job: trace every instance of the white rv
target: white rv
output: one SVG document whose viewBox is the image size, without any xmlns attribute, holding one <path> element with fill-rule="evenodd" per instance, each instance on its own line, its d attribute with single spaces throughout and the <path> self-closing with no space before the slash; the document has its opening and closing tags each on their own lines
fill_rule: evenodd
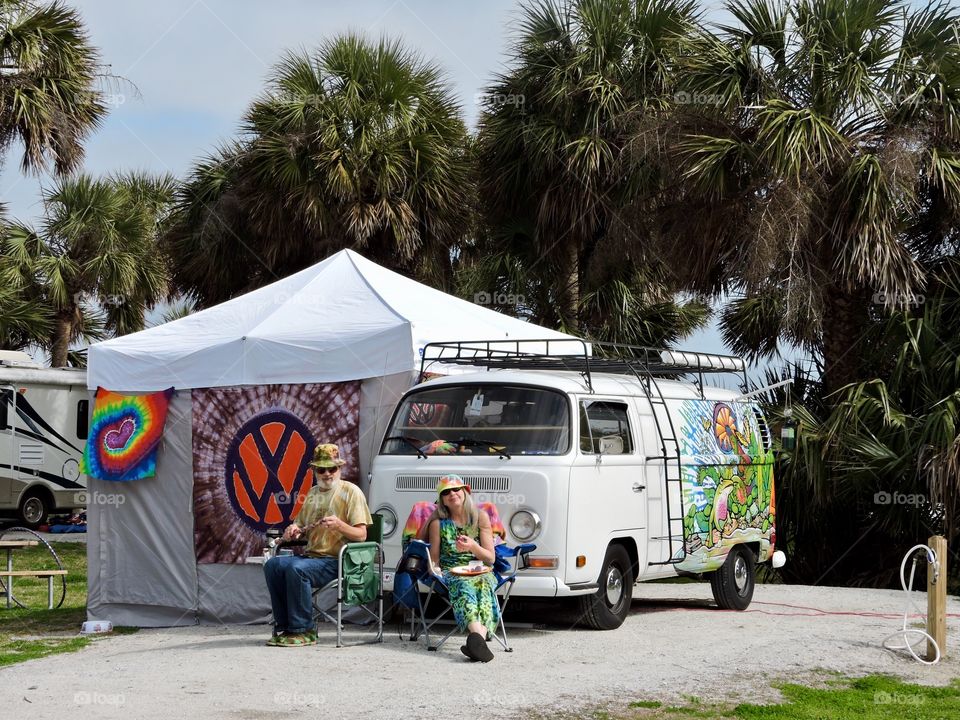
<svg viewBox="0 0 960 720">
<path fill-rule="evenodd" d="M 756 563 L 785 561 L 776 549 L 773 462 L 770 433 L 759 406 L 740 396 L 747 390 L 744 361 L 727 356 L 582 343 L 579 352 L 557 351 L 560 342 L 493 342 L 433 343 L 424 349 L 422 370 L 449 373 L 412 387 L 399 403 L 371 472 L 370 507 L 383 516 L 387 565 L 397 565 L 405 522 L 416 501 L 436 501 L 434 488 L 440 476 L 456 472 L 470 485 L 475 502 L 492 502 L 503 522 L 507 543 L 536 543 L 528 568 L 519 574 L 512 596 L 579 597 L 585 623 L 600 629 L 616 629 L 627 615 L 636 582 L 689 574 L 709 576 L 719 606 L 744 610 L 753 596 Z M 743 383 L 740 391 L 708 386 L 705 380 L 716 373 L 733 374 Z M 464 372 L 464 364 L 484 368 L 479 372 Z"/>
<path fill-rule="evenodd" d="M 86 478 L 80 472 L 80 460 L 87 435 L 90 405 L 85 371 L 74 369 L 50 369 L 34 363 L 27 353 L 0 350 L 0 515 L 17 515 L 20 521 L 31 527 L 42 525 L 53 510 L 68 510 L 85 505 Z"/>
</svg>

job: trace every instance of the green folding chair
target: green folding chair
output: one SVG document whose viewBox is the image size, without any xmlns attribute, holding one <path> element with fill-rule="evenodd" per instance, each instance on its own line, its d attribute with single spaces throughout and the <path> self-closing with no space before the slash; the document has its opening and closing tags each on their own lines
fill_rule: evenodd
<svg viewBox="0 0 960 720">
<path fill-rule="evenodd" d="M 361 640 L 353 644 L 383 642 L 383 577 L 382 516 L 374 514 L 372 525 L 367 526 L 367 541 L 345 543 L 338 555 L 337 578 L 323 587 L 313 590 L 312 599 L 315 620 L 334 623 L 336 627 L 337 647 L 343 647 L 343 607 L 356 607 L 376 622 L 376 636 L 372 639 Z M 336 611 L 323 605 L 321 599 L 326 591 L 335 587 L 337 594 Z"/>
</svg>

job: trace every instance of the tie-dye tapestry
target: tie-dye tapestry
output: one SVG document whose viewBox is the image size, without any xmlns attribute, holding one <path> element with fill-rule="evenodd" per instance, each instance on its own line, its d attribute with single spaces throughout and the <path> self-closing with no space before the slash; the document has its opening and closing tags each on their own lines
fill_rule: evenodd
<svg viewBox="0 0 960 720">
<path fill-rule="evenodd" d="M 317 442 L 336 443 L 347 462 L 342 471 L 343 480 L 359 481 L 359 423 L 360 381 L 342 383 L 195 389 L 192 393 L 193 423 L 194 521 L 196 558 L 199 563 L 239 563 L 262 553 L 266 530 L 272 527 L 284 528 L 298 512 L 314 480 L 308 465 Z"/>
<path fill-rule="evenodd" d="M 125 395 L 98 388 L 95 398 L 88 438 L 81 461 L 81 471 L 91 477 L 107 481 L 131 481 L 156 476 L 156 454 L 163 432 L 173 388 L 151 394 L 137 396 Z"/>
</svg>

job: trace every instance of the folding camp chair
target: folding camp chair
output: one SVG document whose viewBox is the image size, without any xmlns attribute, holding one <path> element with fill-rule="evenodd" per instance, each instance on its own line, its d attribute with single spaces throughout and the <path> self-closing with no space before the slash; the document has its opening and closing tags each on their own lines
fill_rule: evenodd
<svg viewBox="0 0 960 720">
<path fill-rule="evenodd" d="M 373 514 L 373 524 L 367 527 L 367 541 L 345 543 L 338 554 L 337 577 L 322 587 L 313 589 L 312 598 L 314 620 L 319 623 L 324 621 L 334 623 L 336 627 L 337 648 L 343 647 L 343 610 L 345 606 L 357 608 L 362 617 L 370 618 L 376 622 L 376 636 L 372 639 L 359 641 L 353 644 L 378 643 L 383 641 L 383 575 L 382 516 Z M 336 615 L 322 600 L 333 588 L 337 592 Z M 369 608 L 372 603 L 377 610 Z"/>
<path fill-rule="evenodd" d="M 431 515 L 433 503 L 419 502 L 412 509 L 404 530 L 405 550 L 398 566 L 394 581 L 394 598 L 397 604 L 412 609 L 411 626 L 411 640 L 417 639 L 420 634 L 424 634 L 428 650 L 437 651 L 457 629 L 455 624 L 436 644 L 431 644 L 430 629 L 452 612 L 447 585 L 441 577 L 431 572 L 431 561 L 429 555 L 429 543 L 419 538 L 425 529 L 417 526 L 425 522 Z M 491 503 L 481 503 L 478 507 L 490 516 L 495 543 L 495 560 L 493 570 L 497 582 L 496 595 L 500 610 L 497 627 L 488 629 L 507 653 L 513 651 L 508 643 L 504 618 L 504 613 L 519 570 L 527 566 L 526 557 L 537 546 L 528 543 L 510 547 L 502 542 L 506 534 L 495 506 Z M 432 598 L 436 598 L 443 603 L 443 611 L 431 619 L 426 618 L 426 610 Z M 418 591 L 418 585 L 426 587 L 426 600 Z M 404 575 L 409 576 L 409 581 L 405 580 Z"/>
</svg>

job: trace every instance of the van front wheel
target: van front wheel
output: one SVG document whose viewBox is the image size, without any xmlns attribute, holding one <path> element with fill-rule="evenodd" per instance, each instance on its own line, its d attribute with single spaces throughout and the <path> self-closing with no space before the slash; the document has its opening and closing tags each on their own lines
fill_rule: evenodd
<svg viewBox="0 0 960 720">
<path fill-rule="evenodd" d="M 592 628 L 602 630 L 613 630 L 622 625 L 629 611 L 631 604 L 634 580 L 632 567 L 628 553 L 622 545 L 611 545 L 607 550 L 599 580 L 599 588 L 595 594 L 580 598 L 582 616 L 586 625 Z"/>
<path fill-rule="evenodd" d="M 723 565 L 710 575 L 711 585 L 715 601 L 721 609 L 745 610 L 751 602 L 755 586 L 755 572 L 756 562 L 752 551 L 746 545 L 738 544 L 731 548 Z"/>
</svg>

